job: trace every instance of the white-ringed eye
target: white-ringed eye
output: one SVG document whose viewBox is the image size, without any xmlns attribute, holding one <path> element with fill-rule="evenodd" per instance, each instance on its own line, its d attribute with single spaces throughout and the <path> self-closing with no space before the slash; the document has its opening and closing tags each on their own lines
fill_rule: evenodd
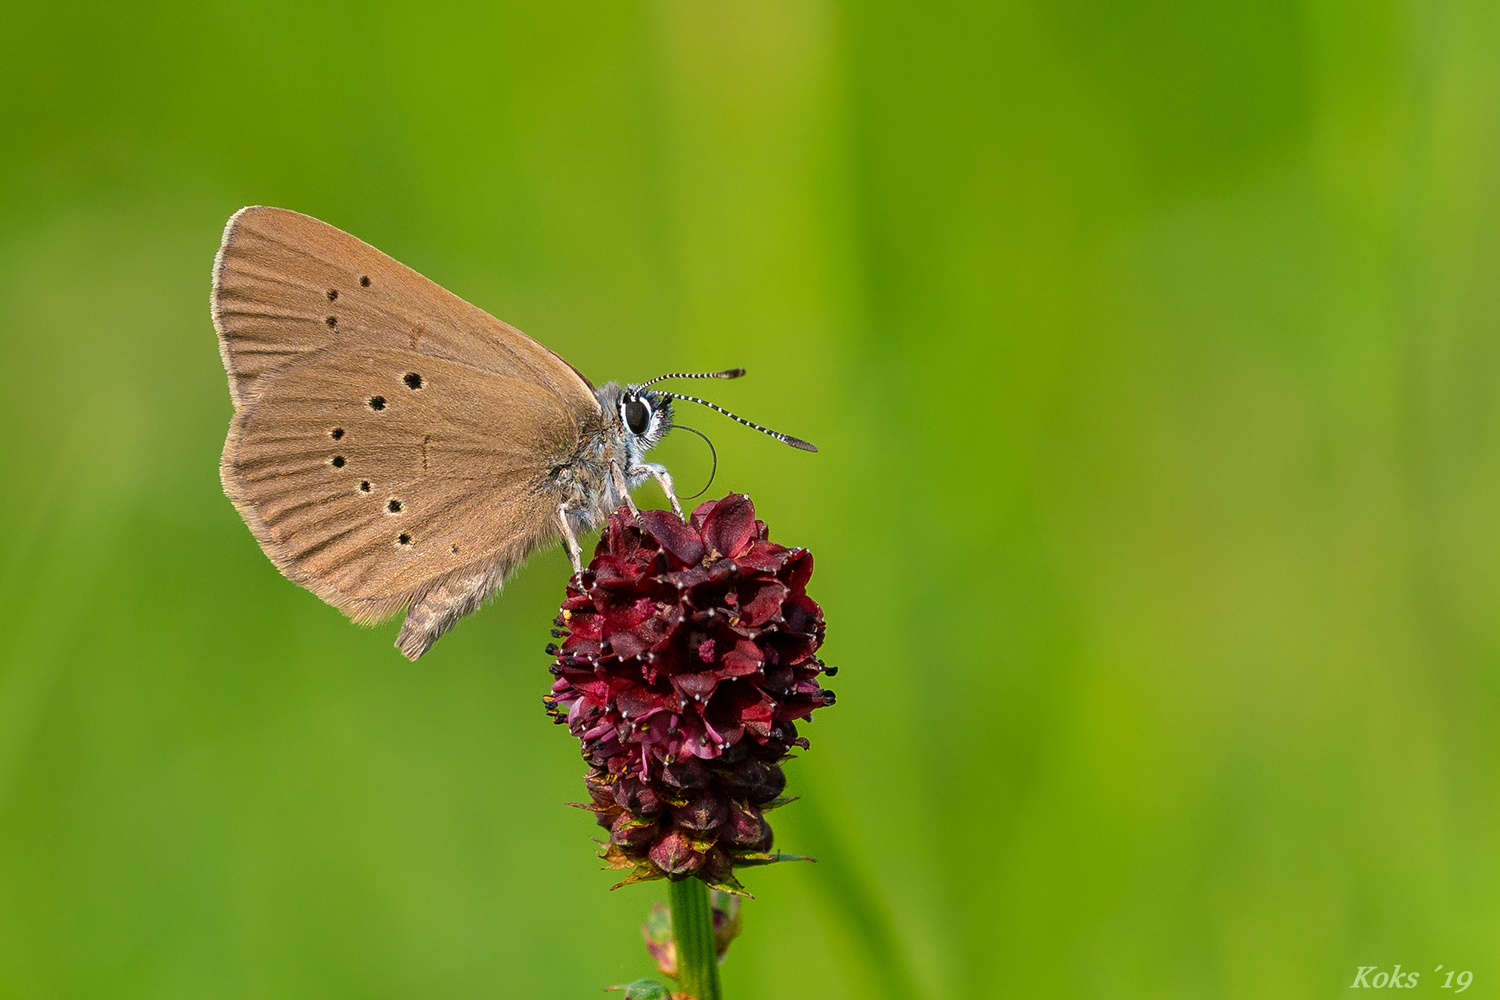
<svg viewBox="0 0 1500 1000">
<path fill-rule="evenodd" d="M 648 405 L 635 396 L 628 396 L 622 402 L 622 414 L 626 424 L 632 433 L 642 436 L 647 430 L 650 423 L 651 411 Z"/>
</svg>

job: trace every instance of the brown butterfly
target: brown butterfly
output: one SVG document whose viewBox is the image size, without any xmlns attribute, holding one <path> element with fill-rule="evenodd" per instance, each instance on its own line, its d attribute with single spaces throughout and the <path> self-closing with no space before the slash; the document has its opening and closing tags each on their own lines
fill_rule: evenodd
<svg viewBox="0 0 1500 1000">
<path fill-rule="evenodd" d="M 811 444 L 752 423 L 696 397 L 647 389 L 667 378 L 737 378 L 745 371 L 665 375 L 637 385 L 595 387 L 562 357 L 353 236 L 304 214 L 270 207 L 246 207 L 229 219 L 215 262 L 211 306 L 235 411 L 220 464 L 224 489 L 273 563 L 287 576 L 360 623 L 371 623 L 407 610 L 395 645 L 413 661 L 495 590 L 531 552 L 562 538 L 576 573 L 582 570 L 577 536 L 599 524 L 648 478 L 657 479 L 678 515 L 682 513 L 667 469 L 643 457 L 672 427 L 672 399 L 696 401 L 802 450 L 817 451 Z"/>
</svg>

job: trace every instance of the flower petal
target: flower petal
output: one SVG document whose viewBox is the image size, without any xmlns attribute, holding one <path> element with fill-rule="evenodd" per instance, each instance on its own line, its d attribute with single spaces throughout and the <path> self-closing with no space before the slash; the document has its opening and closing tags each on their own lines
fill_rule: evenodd
<svg viewBox="0 0 1500 1000">
<path fill-rule="evenodd" d="M 641 512 L 642 523 L 663 549 L 672 555 L 681 567 L 693 566 L 701 561 L 705 552 L 703 540 L 695 529 L 667 511 L 650 510 Z"/>
<path fill-rule="evenodd" d="M 744 494 L 732 494 L 719 502 L 704 520 L 701 530 L 703 541 L 710 550 L 718 552 L 721 556 L 734 557 L 746 550 L 756 535 L 756 523 L 753 504 Z"/>
</svg>

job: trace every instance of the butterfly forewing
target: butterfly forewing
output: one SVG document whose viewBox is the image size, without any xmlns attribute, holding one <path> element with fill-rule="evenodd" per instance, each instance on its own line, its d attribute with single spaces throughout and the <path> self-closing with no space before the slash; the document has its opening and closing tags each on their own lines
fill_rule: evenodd
<svg viewBox="0 0 1500 1000">
<path fill-rule="evenodd" d="M 256 206 L 240 210 L 227 224 L 215 265 L 212 310 L 233 397 L 237 405 L 254 396 L 265 376 L 325 347 L 390 348 L 459 361 L 485 371 L 533 380 L 557 396 L 566 408 L 582 413 L 597 412 L 597 404 L 587 380 L 558 355 L 366 243 L 326 223 L 290 210 Z"/>
</svg>

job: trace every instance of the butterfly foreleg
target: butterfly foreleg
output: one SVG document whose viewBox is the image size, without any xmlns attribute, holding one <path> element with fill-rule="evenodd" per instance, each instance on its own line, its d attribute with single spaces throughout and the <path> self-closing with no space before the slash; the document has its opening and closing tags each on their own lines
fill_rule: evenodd
<svg viewBox="0 0 1500 1000">
<path fill-rule="evenodd" d="M 632 513 L 638 517 L 639 511 L 632 498 L 627 480 L 618 462 L 611 459 L 610 464 L 610 470 L 613 482 L 624 503 Z"/>
<path fill-rule="evenodd" d="M 685 520 L 683 510 L 675 494 L 673 480 L 664 466 L 653 463 L 647 463 L 637 467 L 647 472 L 657 481 L 670 503 L 673 510 L 679 518 Z"/>
</svg>

